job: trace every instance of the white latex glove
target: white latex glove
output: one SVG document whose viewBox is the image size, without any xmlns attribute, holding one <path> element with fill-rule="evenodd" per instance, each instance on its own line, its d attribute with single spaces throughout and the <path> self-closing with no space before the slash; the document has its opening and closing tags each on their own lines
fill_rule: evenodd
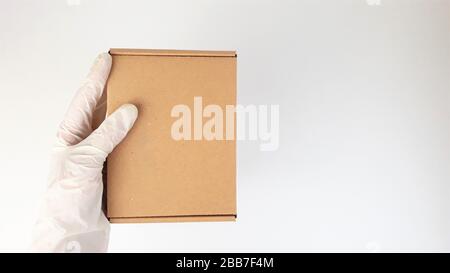
<svg viewBox="0 0 450 273">
<path fill-rule="evenodd" d="M 107 250 L 109 238 L 109 223 L 102 210 L 102 195 L 103 191 L 102 170 L 107 155 L 121 142 L 133 125 L 137 117 L 137 108 L 131 104 L 125 104 L 105 119 L 97 129 L 93 132 L 93 115 L 97 108 L 102 106 L 100 102 L 105 84 L 110 71 L 112 60 L 110 54 L 104 53 L 99 56 L 93 65 L 85 82 L 75 96 L 58 131 L 56 144 L 52 152 L 51 167 L 48 189 L 45 196 L 42 209 L 35 227 L 33 238 L 32 249 L 36 251 L 53 252 L 103 252 Z"/>
</svg>

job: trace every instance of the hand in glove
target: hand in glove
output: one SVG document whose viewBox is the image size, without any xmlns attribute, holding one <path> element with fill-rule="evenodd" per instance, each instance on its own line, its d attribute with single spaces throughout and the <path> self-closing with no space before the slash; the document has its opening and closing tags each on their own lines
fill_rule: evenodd
<svg viewBox="0 0 450 273">
<path fill-rule="evenodd" d="M 36 224 L 32 246 L 33 250 L 48 252 L 103 252 L 107 250 L 109 238 L 109 223 L 102 210 L 102 195 L 103 191 L 102 170 L 107 156 L 122 140 L 133 126 L 138 114 L 137 108 L 131 104 L 125 104 L 108 116 L 98 128 L 93 131 L 93 118 L 95 110 L 102 106 L 103 90 L 111 68 L 112 60 L 110 54 L 104 53 L 97 58 L 90 71 L 86 80 L 75 96 L 63 121 L 58 130 L 56 143 L 53 149 L 48 189 L 45 195 L 43 206 Z"/>
</svg>

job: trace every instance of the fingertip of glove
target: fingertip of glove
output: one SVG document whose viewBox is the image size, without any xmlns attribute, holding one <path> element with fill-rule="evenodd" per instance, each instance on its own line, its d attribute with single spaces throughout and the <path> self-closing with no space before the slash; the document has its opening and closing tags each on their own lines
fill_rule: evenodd
<svg viewBox="0 0 450 273">
<path fill-rule="evenodd" d="M 97 60 L 102 60 L 108 63 L 112 62 L 112 58 L 110 54 L 106 52 L 102 52 L 104 53 L 100 53 L 97 57 Z"/>
<path fill-rule="evenodd" d="M 131 119 L 135 120 L 137 118 L 138 114 L 138 108 L 133 104 L 124 104 L 118 109 L 121 111 L 126 112 L 126 113 Z"/>
<path fill-rule="evenodd" d="M 107 53 L 102 53 L 100 54 L 99 54 L 94 62 L 93 67 L 92 65 L 91 71 L 97 71 L 103 73 L 109 74 L 109 70 L 112 64 L 112 56 Z"/>
</svg>

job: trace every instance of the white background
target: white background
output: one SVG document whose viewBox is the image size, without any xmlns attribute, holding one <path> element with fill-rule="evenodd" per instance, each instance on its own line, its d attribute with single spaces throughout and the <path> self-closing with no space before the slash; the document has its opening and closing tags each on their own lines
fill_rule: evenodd
<svg viewBox="0 0 450 273">
<path fill-rule="evenodd" d="M 195 1 L 100 1 L 96 0 L 46 1 L 0 0 L 0 251 L 22 251 L 27 249 L 40 198 L 45 189 L 49 154 L 56 129 L 74 93 L 97 54 L 112 47 L 238 50 L 238 98 L 240 104 L 280 104 L 280 149 L 274 152 L 260 152 L 258 143 L 238 142 L 238 221 L 234 223 L 205 223 L 116 225 L 112 227 L 110 251 L 450 251 L 450 0 L 380 0 L 381 5 L 369 5 L 366 0 L 250 1 L 211 0 Z"/>
</svg>

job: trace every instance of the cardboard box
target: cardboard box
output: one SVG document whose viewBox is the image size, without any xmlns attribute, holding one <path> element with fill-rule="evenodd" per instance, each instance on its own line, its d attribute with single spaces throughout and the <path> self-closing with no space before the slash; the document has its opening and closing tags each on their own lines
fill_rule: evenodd
<svg viewBox="0 0 450 273">
<path fill-rule="evenodd" d="M 194 135 L 195 121 L 206 122 L 210 119 L 200 116 L 195 107 L 201 98 L 202 110 L 212 104 L 220 106 L 224 111 L 223 119 L 225 123 L 225 110 L 228 105 L 236 105 L 236 53 L 231 51 L 189 51 L 167 50 L 110 49 L 113 60 L 112 70 L 107 84 L 107 112 L 111 113 L 124 103 L 133 103 L 139 108 L 139 116 L 133 128 L 125 139 L 110 155 L 107 162 L 107 216 L 112 223 L 208 221 L 234 221 L 236 217 L 236 162 L 235 115 L 230 116 L 233 122 L 227 133 L 232 134 L 233 139 L 215 140 L 198 139 L 184 140 L 177 140 L 172 137 L 172 127 L 177 118 L 170 115 L 175 105 L 187 105 L 191 110 L 191 128 Z"/>
</svg>

